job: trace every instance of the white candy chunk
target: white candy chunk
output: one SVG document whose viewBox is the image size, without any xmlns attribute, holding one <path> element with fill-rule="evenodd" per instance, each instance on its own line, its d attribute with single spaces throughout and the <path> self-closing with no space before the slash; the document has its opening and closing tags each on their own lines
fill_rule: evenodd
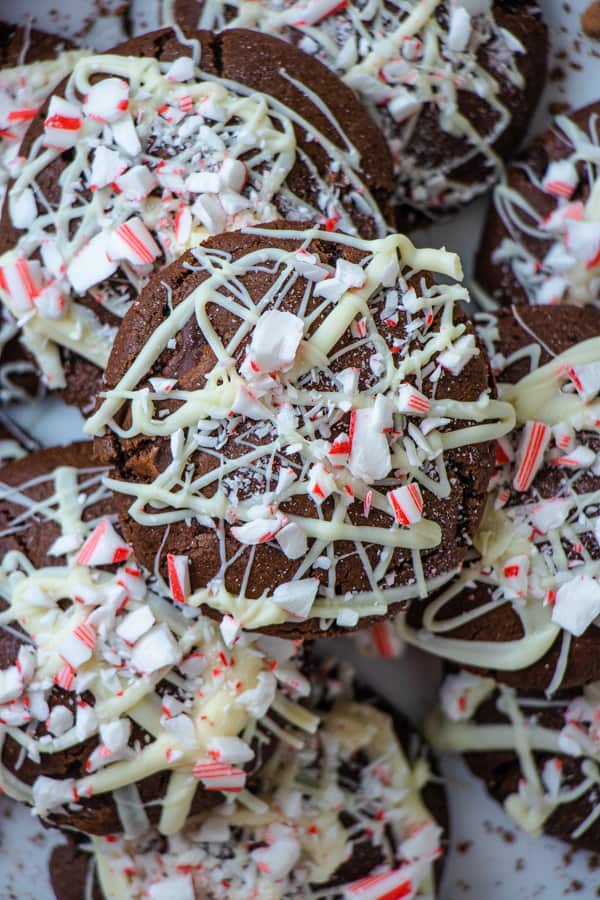
<svg viewBox="0 0 600 900">
<path fill-rule="evenodd" d="M 127 746 L 131 732 L 132 724 L 129 719 L 118 719 L 100 724 L 100 737 L 103 744 L 110 750 L 112 754 L 120 754 Z"/>
<path fill-rule="evenodd" d="M 149 606 L 142 606 L 125 616 L 116 629 L 118 635 L 127 643 L 132 645 L 155 624 L 155 618 Z"/>
<path fill-rule="evenodd" d="M 224 209 L 218 197 L 211 194 L 206 194 L 199 197 L 195 202 L 192 208 L 191 212 L 198 220 L 211 234 L 215 234 L 219 233 L 225 229 L 227 222 L 227 217 Z"/>
<path fill-rule="evenodd" d="M 407 91 L 401 93 L 397 93 L 388 104 L 387 109 L 396 122 L 402 122 L 420 110 L 422 106 L 422 102 L 417 99 Z"/>
<path fill-rule="evenodd" d="M 66 803 L 73 802 L 78 799 L 75 789 L 75 781 L 73 778 L 59 779 L 50 778 L 46 776 L 39 776 L 35 781 L 33 785 L 33 805 L 35 814 L 42 816 L 62 805 Z"/>
<path fill-rule="evenodd" d="M 117 269 L 118 263 L 108 255 L 108 235 L 100 232 L 79 250 L 67 268 L 66 274 L 74 290 L 79 294 L 83 294 L 91 287 L 109 278 Z"/>
<path fill-rule="evenodd" d="M 303 321 L 297 316 L 292 313 L 271 309 L 261 315 L 253 330 L 250 346 L 251 365 L 261 371 L 271 372 L 288 370 L 293 366 L 303 333 Z"/>
<path fill-rule="evenodd" d="M 243 162 L 231 157 L 227 157 L 223 162 L 219 171 L 219 176 L 220 188 L 236 193 L 240 193 L 246 184 L 247 176 L 247 168 Z"/>
<path fill-rule="evenodd" d="M 229 648 L 233 647 L 239 637 L 241 630 L 241 624 L 240 620 L 226 614 L 221 621 L 219 628 L 225 645 Z"/>
<path fill-rule="evenodd" d="M 289 837 L 276 840 L 269 846 L 263 847 L 253 850 L 250 854 L 260 871 L 274 881 L 278 881 L 286 877 L 292 870 L 298 861 L 300 856 L 301 848 L 291 829 L 289 829 Z"/>
<path fill-rule="evenodd" d="M 600 222 L 578 221 L 568 221 L 567 226 L 567 232 L 565 236 L 565 245 L 568 251 L 577 259 L 586 262 L 588 269 L 598 264 L 600 252 Z"/>
<path fill-rule="evenodd" d="M 186 180 L 186 186 L 189 191 L 193 193 L 201 193 L 218 194 L 220 187 L 220 181 L 218 172 L 204 171 L 192 173 Z"/>
<path fill-rule="evenodd" d="M 63 258 L 57 246 L 57 242 L 53 240 L 48 240 L 44 239 L 41 245 L 41 255 L 44 266 L 53 277 L 57 278 L 63 275 L 65 271 L 65 266 Z"/>
<path fill-rule="evenodd" d="M 117 260 L 126 260 L 135 265 L 145 265 L 152 264 L 156 258 L 161 255 L 161 250 L 144 223 L 139 217 L 133 217 L 123 224 L 114 229 L 109 238 L 108 251 L 111 258 Z"/>
<path fill-rule="evenodd" d="M 37 652 L 32 646 L 23 644 L 19 649 L 16 664 L 0 671 L 0 704 L 8 703 L 17 699 L 24 691 L 33 678 L 37 661 Z"/>
<path fill-rule="evenodd" d="M 554 275 L 545 279 L 535 292 L 535 305 L 555 305 L 560 303 L 567 288 L 568 284 L 566 279 L 559 275 Z"/>
<path fill-rule="evenodd" d="M 261 544 L 270 541 L 276 536 L 284 521 L 283 516 L 279 515 L 273 518 L 258 518 L 242 525 L 232 527 L 231 532 L 233 537 L 239 542 L 244 544 L 253 545 Z"/>
<path fill-rule="evenodd" d="M 308 545 L 306 535 L 300 526 L 295 523 L 289 523 L 277 533 L 276 540 L 284 553 L 288 559 L 297 559 L 303 557 L 307 551 Z"/>
<path fill-rule="evenodd" d="M 129 105 L 129 85 L 125 80 L 114 77 L 101 80 L 93 85 L 84 99 L 83 109 L 85 114 L 96 121 L 103 123 L 114 123 L 126 113 Z"/>
<path fill-rule="evenodd" d="M 569 271 L 576 262 L 575 258 L 565 250 L 563 243 L 555 242 L 544 258 L 543 263 L 544 267 L 550 269 L 553 273 L 562 274 Z"/>
<path fill-rule="evenodd" d="M 63 705 L 56 705 L 51 711 L 46 723 L 48 731 L 54 736 L 58 737 L 68 731 L 73 726 L 74 720 L 74 716 L 70 709 Z"/>
<path fill-rule="evenodd" d="M 600 390 L 600 362 L 591 362 L 586 364 L 576 365 L 568 370 L 568 375 L 575 385 L 577 391 L 585 401 L 590 401 L 596 398 Z"/>
<path fill-rule="evenodd" d="M 163 719 L 162 722 L 163 727 L 184 747 L 190 749 L 195 749 L 198 745 L 196 733 L 194 724 L 191 718 L 185 714 L 181 714 L 172 717 Z"/>
<path fill-rule="evenodd" d="M 147 892 L 148 900 L 195 900 L 196 896 L 191 875 L 188 874 L 184 875 L 176 875 L 163 878 L 158 882 L 149 885 Z"/>
<path fill-rule="evenodd" d="M 176 82 L 184 82 L 190 80 L 194 77 L 194 63 L 191 57 L 179 57 L 170 65 L 166 76 L 169 81 Z"/>
<path fill-rule="evenodd" d="M 289 582 L 278 586 L 275 590 L 272 597 L 273 602 L 291 615 L 296 619 L 304 619 L 309 615 L 317 593 L 320 581 L 316 578 L 309 578 Z"/>
<path fill-rule="evenodd" d="M 269 418 L 269 411 L 267 407 L 254 397 L 254 396 L 245 386 L 240 386 L 237 391 L 232 408 L 232 412 L 237 413 L 247 418 L 258 420 Z"/>
<path fill-rule="evenodd" d="M 552 498 L 526 507 L 530 519 L 536 530 L 542 534 L 547 534 L 550 530 L 558 528 L 565 522 L 569 514 L 570 506 L 570 501 L 566 499 Z"/>
<path fill-rule="evenodd" d="M 231 832 L 227 823 L 219 818 L 213 818 L 209 817 L 203 822 L 198 831 L 197 836 L 200 841 L 224 843 L 230 840 Z"/>
<path fill-rule="evenodd" d="M 76 726 L 75 726 L 78 739 L 81 741 L 94 734 L 98 726 L 98 719 L 93 707 L 86 703 L 77 704 Z"/>
<path fill-rule="evenodd" d="M 27 312 L 32 309 L 36 298 L 43 285 L 43 277 L 40 263 L 34 260 L 18 259 L 13 263 L 9 263 L 0 268 L 0 285 L 8 294 L 18 312 Z"/>
<path fill-rule="evenodd" d="M 545 761 L 542 771 L 542 781 L 550 797 L 555 801 L 558 796 L 562 781 L 562 775 L 563 763 L 560 758 L 556 757 Z"/>
<path fill-rule="evenodd" d="M 364 270 L 360 265 L 349 262 L 343 259 L 337 259 L 334 277 L 320 281 L 316 286 L 313 294 L 318 297 L 321 296 L 331 302 L 335 302 L 341 298 L 343 294 L 350 290 L 364 286 L 366 279 L 366 275 Z"/>
<path fill-rule="evenodd" d="M 153 173 L 144 165 L 139 165 L 131 168 L 122 175 L 117 178 L 117 184 L 126 200 L 140 200 L 148 196 L 157 185 L 157 180 Z"/>
<path fill-rule="evenodd" d="M 351 449 L 348 463 L 348 467 L 354 476 L 369 483 L 387 477 L 391 467 L 391 460 L 389 446 L 385 432 L 393 428 L 393 407 L 390 399 L 379 394 L 372 408 L 353 410 L 351 416 L 350 435 Z"/>
<path fill-rule="evenodd" d="M 455 6 L 451 9 L 447 39 L 447 46 L 450 51 L 461 52 L 465 51 L 468 45 L 471 33 L 471 21 L 470 16 L 464 6 Z"/>
<path fill-rule="evenodd" d="M 102 188 L 116 181 L 127 168 L 127 163 L 119 153 L 102 146 L 100 146 L 95 149 L 92 160 L 92 164 L 88 182 L 90 190 L 94 191 Z"/>
<path fill-rule="evenodd" d="M 600 613 L 600 583 L 586 574 L 570 579 L 558 589 L 552 612 L 552 621 L 575 636 L 581 636 L 589 626 Z"/>
<path fill-rule="evenodd" d="M 163 623 L 154 627 L 135 644 L 131 657 L 131 662 L 133 667 L 144 674 L 148 674 L 167 666 L 176 665 L 181 658 L 180 650 L 171 632 L 166 624 Z"/>
<path fill-rule="evenodd" d="M 336 483 L 330 471 L 325 468 L 322 463 L 312 464 L 309 474 L 307 489 L 309 494 L 317 505 L 321 505 L 326 498 L 336 491 Z"/>
<path fill-rule="evenodd" d="M 334 13 L 343 7 L 339 0 L 305 0 L 305 3 L 294 3 L 291 8 L 282 14 L 283 21 L 298 26 L 315 25 L 323 19 Z"/>
<path fill-rule="evenodd" d="M 233 764 L 241 764 L 249 761 L 254 758 L 254 752 L 246 742 L 237 737 L 212 737 L 207 745 L 208 755 L 216 761 Z"/>
<path fill-rule="evenodd" d="M 595 756 L 598 747 L 585 730 L 574 723 L 568 723 L 560 732 L 558 738 L 558 745 L 560 750 L 564 753 L 570 756 L 577 757 L 584 755 Z"/>
<path fill-rule="evenodd" d="M 341 627 L 345 627 L 349 628 L 354 627 L 358 624 L 359 616 L 355 610 L 346 608 L 339 611 L 336 618 L 336 624 Z"/>
<path fill-rule="evenodd" d="M 386 264 L 383 269 L 380 276 L 381 284 L 385 287 L 392 287 L 396 285 L 400 272 L 397 252 L 394 252 L 394 254 Z"/>
<path fill-rule="evenodd" d="M 403 841 L 400 846 L 400 854 L 403 859 L 414 860 L 432 859 L 439 855 L 441 850 L 440 841 L 442 830 L 436 823 L 429 821 L 424 821 L 420 826 L 414 827 L 410 830 L 410 836 Z"/>
<path fill-rule="evenodd" d="M 48 116 L 44 123 L 44 131 L 45 135 L 44 146 L 59 150 L 69 149 L 76 144 L 81 132 L 82 122 L 79 108 L 59 96 L 53 95 L 50 100 L 48 111 Z"/>
<path fill-rule="evenodd" d="M 494 682 L 466 672 L 460 672 L 445 679 L 440 690 L 440 703 L 445 716 L 454 721 L 466 720 L 471 717 L 479 705 L 494 689 Z"/>
<path fill-rule="evenodd" d="M 274 675 L 269 672 L 259 672 L 257 679 L 257 684 L 255 688 L 249 689 L 238 696 L 237 702 L 242 704 L 254 718 L 259 719 L 264 716 L 272 704 L 274 700 L 277 688 L 277 681 Z"/>
<path fill-rule="evenodd" d="M 252 204 L 251 200 L 243 195 L 232 191 L 222 189 L 219 194 L 219 198 L 224 210 L 228 216 L 234 216 L 243 210 L 252 208 Z"/>
<path fill-rule="evenodd" d="M 507 559 L 503 566 L 502 573 L 504 592 L 505 596 L 511 599 L 522 598 L 526 596 L 528 585 L 528 578 L 530 563 L 529 557 L 523 554 Z"/>
<path fill-rule="evenodd" d="M 440 366 L 456 376 L 460 374 L 469 361 L 479 353 L 476 345 L 474 336 L 470 333 L 462 336 L 456 341 L 446 350 L 439 354 L 437 361 Z"/>
<path fill-rule="evenodd" d="M 80 639 L 76 630 L 68 635 L 59 644 L 58 651 L 61 657 L 74 669 L 78 668 L 89 660 L 93 654 L 93 643 L 90 647 L 90 642 Z"/>
<path fill-rule="evenodd" d="M 318 282 L 330 276 L 332 272 L 328 267 L 321 263 L 317 254 L 301 249 L 294 255 L 292 264 L 297 273 L 309 281 Z"/>
<path fill-rule="evenodd" d="M 26 188 L 15 197 L 11 197 L 10 206 L 10 214 L 12 222 L 15 228 L 22 229 L 27 229 L 32 225 L 37 216 L 37 207 L 34 193 L 30 188 Z"/>
<path fill-rule="evenodd" d="M 141 153 L 142 148 L 141 143 L 132 118 L 130 114 L 126 114 L 120 119 L 112 123 L 111 128 L 114 141 L 122 150 L 130 156 L 134 157 Z"/>
<path fill-rule="evenodd" d="M 34 301 L 35 307 L 38 313 L 42 318 L 55 320 L 63 317 L 66 311 L 67 305 L 59 287 L 55 281 L 46 285 L 39 293 Z"/>
</svg>

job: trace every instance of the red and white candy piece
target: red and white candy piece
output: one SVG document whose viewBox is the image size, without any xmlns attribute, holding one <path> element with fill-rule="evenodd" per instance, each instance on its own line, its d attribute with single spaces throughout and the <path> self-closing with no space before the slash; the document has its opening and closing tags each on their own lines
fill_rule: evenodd
<svg viewBox="0 0 600 900">
<path fill-rule="evenodd" d="M 558 796 L 562 781 L 563 761 L 558 757 L 554 757 L 545 762 L 541 773 L 542 781 L 550 797 L 555 800 Z"/>
<path fill-rule="evenodd" d="M 402 642 L 389 622 L 378 622 L 371 627 L 370 632 L 377 655 L 383 658 L 394 658 L 400 655 L 403 647 Z"/>
<path fill-rule="evenodd" d="M 409 864 L 393 870 L 365 877 L 348 885 L 344 889 L 344 900 L 401 900 L 412 900 L 415 896 L 417 886 L 413 881 L 414 867 Z"/>
<path fill-rule="evenodd" d="M 95 191 L 115 182 L 124 173 L 127 168 L 127 163 L 118 152 L 107 148 L 103 146 L 99 146 L 94 151 L 88 184 L 91 191 Z"/>
<path fill-rule="evenodd" d="M 139 217 L 133 217 L 113 231 L 109 239 L 108 251 L 111 258 L 119 260 L 124 259 L 135 265 L 148 265 L 161 255 L 161 251 L 145 224 Z"/>
<path fill-rule="evenodd" d="M 183 245 L 187 243 L 191 235 L 192 227 L 192 215 L 190 209 L 184 203 L 180 203 L 174 221 L 174 227 L 175 239 L 179 245 Z"/>
<path fill-rule="evenodd" d="M 554 275 L 544 279 L 543 283 L 535 290 L 535 305 L 556 305 L 560 304 L 568 286 L 566 278 L 560 275 Z"/>
<path fill-rule="evenodd" d="M 72 802 L 76 802 L 79 798 L 75 786 L 75 780 L 71 778 L 52 778 L 42 775 L 37 777 L 32 786 L 33 796 L 33 810 L 38 815 L 44 815 L 60 806 Z"/>
<path fill-rule="evenodd" d="M 506 437 L 502 437 L 497 440 L 496 451 L 496 465 L 504 465 L 513 461 L 515 454 L 510 440 Z"/>
<path fill-rule="evenodd" d="M 526 555 L 520 554 L 505 561 L 502 570 L 502 577 L 505 595 L 511 599 L 524 598 L 527 592 L 529 567 L 530 563 L 529 559 Z"/>
<path fill-rule="evenodd" d="M 558 160 L 560 161 L 551 162 L 547 169 L 542 181 L 542 185 L 544 192 L 553 196 L 569 200 L 572 196 L 579 180 L 576 168 L 572 162 L 568 160 Z"/>
<path fill-rule="evenodd" d="M 68 636 L 63 639 L 58 648 L 59 655 L 72 669 L 76 670 L 92 657 L 97 637 L 95 630 L 83 620 Z"/>
<path fill-rule="evenodd" d="M 44 131 L 45 135 L 44 146 L 61 151 L 72 148 L 79 138 L 82 126 L 82 121 L 79 108 L 60 97 L 53 95 L 50 100 L 47 118 L 44 123 Z"/>
<path fill-rule="evenodd" d="M 110 257 L 108 252 L 109 240 L 108 235 L 100 233 L 94 237 L 78 251 L 67 268 L 66 274 L 72 286 L 77 293 L 82 294 L 94 285 L 109 278 L 117 269 L 118 263 Z"/>
<path fill-rule="evenodd" d="M 131 168 L 117 178 L 116 183 L 124 198 L 131 201 L 140 201 L 147 197 L 154 189 L 158 183 L 155 175 L 144 165 L 139 165 Z"/>
<path fill-rule="evenodd" d="M 113 762 L 126 756 L 129 749 L 128 744 L 132 728 L 132 722 L 126 718 L 100 723 L 100 742 L 86 762 L 86 771 L 90 773 L 96 771 L 109 763 Z"/>
<path fill-rule="evenodd" d="M 251 545 L 256 545 L 266 543 L 274 538 L 287 521 L 285 517 L 279 513 L 271 518 L 257 518 L 246 523 L 240 526 L 235 526 L 231 528 L 232 536 L 240 543 Z"/>
<path fill-rule="evenodd" d="M 207 745 L 208 754 L 212 760 L 223 763 L 232 764 L 240 764 L 251 761 L 254 757 L 254 752 L 248 744 L 238 737 L 232 737 L 220 736 L 211 738 Z"/>
<path fill-rule="evenodd" d="M 34 300 L 35 307 L 39 315 L 43 318 L 56 320 L 62 318 L 65 314 L 67 308 L 67 304 L 57 282 L 53 281 L 44 286 Z"/>
<path fill-rule="evenodd" d="M 353 410 L 351 416 L 349 437 L 351 446 L 348 467 L 354 476 L 369 483 L 387 477 L 391 467 L 391 460 L 389 446 L 386 434 L 393 426 L 393 407 L 390 399 L 379 393 L 372 408 Z"/>
<path fill-rule="evenodd" d="M 122 619 L 116 629 L 117 634 L 128 644 L 133 646 L 143 635 L 148 632 L 155 622 L 154 616 L 149 606 L 142 605 Z"/>
<path fill-rule="evenodd" d="M 33 308 L 35 300 L 43 286 L 42 268 L 39 262 L 34 260 L 18 259 L 15 263 L 10 263 L 0 268 L 0 286 L 10 297 L 15 307 L 18 312 L 27 312 Z"/>
<path fill-rule="evenodd" d="M 330 447 L 327 454 L 331 463 L 334 468 L 339 468 L 343 467 L 347 464 L 351 447 L 349 436 L 343 433 L 335 438 Z"/>
<path fill-rule="evenodd" d="M 4 704 L 14 701 L 22 695 L 26 687 L 32 680 L 35 672 L 37 661 L 37 652 L 31 645 L 22 645 L 19 649 L 15 663 L 7 668 L 0 671 L 0 703 Z"/>
<path fill-rule="evenodd" d="M 317 282 L 327 278 L 332 277 L 333 273 L 331 269 L 320 262 L 320 259 L 316 253 L 311 253 L 304 249 L 300 249 L 294 256 L 292 262 L 294 268 L 298 274 L 310 281 Z"/>
<path fill-rule="evenodd" d="M 387 493 L 387 498 L 389 503 L 392 508 L 397 523 L 404 526 L 414 524 L 422 520 L 423 502 L 422 495 L 418 483 L 414 482 L 392 490 Z"/>
<path fill-rule="evenodd" d="M 551 465 L 556 467 L 583 468 L 588 468 L 596 461 L 596 453 L 588 446 L 580 445 L 573 448 L 567 455 L 555 457 L 552 457 L 549 461 Z"/>
<path fill-rule="evenodd" d="M 465 334 L 460 337 L 447 349 L 438 355 L 437 361 L 440 366 L 455 376 L 459 375 L 470 360 L 474 357 L 478 355 L 479 351 L 476 345 L 475 339 L 472 334 Z"/>
<path fill-rule="evenodd" d="M 568 499 L 560 498 L 551 498 L 526 507 L 530 519 L 535 529 L 541 534 L 546 534 L 551 530 L 561 527 L 567 519 L 572 505 Z"/>
<path fill-rule="evenodd" d="M 303 320 L 292 313 L 271 309 L 261 315 L 253 330 L 250 346 L 250 360 L 249 365 L 252 372 L 265 372 L 286 371 L 293 366 L 303 333 Z"/>
<path fill-rule="evenodd" d="M 206 791 L 221 791 L 231 793 L 239 793 L 244 789 L 246 780 L 246 772 L 232 765 L 211 760 L 200 760 L 193 766 L 193 776 L 201 781 Z"/>
<path fill-rule="evenodd" d="M 223 641 L 228 648 L 232 647 L 238 642 L 242 627 L 240 620 L 232 616 L 225 615 L 220 623 L 219 628 Z"/>
<path fill-rule="evenodd" d="M 277 830 L 280 835 L 268 845 L 251 851 L 250 855 L 259 870 L 270 879 L 277 882 L 287 877 L 296 865 L 300 857 L 301 847 L 291 828 L 280 826 Z"/>
<path fill-rule="evenodd" d="M 600 391 L 600 362 L 592 362 L 570 367 L 567 371 L 567 373 L 581 397 L 587 402 L 594 400 Z"/>
<path fill-rule="evenodd" d="M 83 106 L 83 113 L 95 121 L 102 123 L 113 123 L 123 117 L 129 106 L 129 84 L 121 78 L 111 77 L 102 80 L 93 85 L 84 99 Z"/>
<path fill-rule="evenodd" d="M 29 187 L 11 197 L 9 203 L 11 221 L 15 228 L 20 229 L 26 229 L 30 227 L 37 217 L 37 206 L 34 193 Z"/>
<path fill-rule="evenodd" d="M 269 411 L 267 407 L 257 399 L 249 389 L 241 384 L 238 389 L 231 408 L 232 412 L 256 420 L 269 419 Z"/>
<path fill-rule="evenodd" d="M 170 594 L 174 601 L 178 603 L 186 603 L 191 593 L 191 588 L 189 568 L 189 559 L 187 555 L 169 554 L 167 556 L 167 568 L 169 583 Z"/>
<path fill-rule="evenodd" d="M 397 405 L 398 410 L 404 414 L 417 415 L 427 415 L 431 408 L 431 404 L 428 398 L 426 397 L 412 385 L 405 383 L 399 386 Z"/>
<path fill-rule="evenodd" d="M 330 471 L 321 463 L 316 463 L 311 466 L 308 478 L 308 493 L 317 505 L 321 505 L 325 499 L 337 490 L 337 485 Z"/>
<path fill-rule="evenodd" d="M 288 11 L 283 16 L 282 20 L 288 22 L 296 27 L 300 27 L 310 25 L 314 25 L 326 18 L 345 9 L 348 5 L 348 0 L 307 0 L 303 3 L 297 3 Z"/>
<path fill-rule="evenodd" d="M 600 262 L 600 222 L 576 221 L 568 223 L 565 238 L 565 245 L 568 251 L 577 259 L 583 261 L 588 269 L 596 267 Z"/>
<path fill-rule="evenodd" d="M 600 585 L 597 580 L 587 575 L 580 575 L 561 585 L 556 593 L 556 598 L 552 610 L 552 621 L 559 625 L 567 631 L 576 636 L 581 636 L 584 632 L 600 614 Z"/>
<path fill-rule="evenodd" d="M 306 618 L 310 613 L 319 587 L 319 581 L 316 577 L 291 581 L 278 586 L 271 597 L 274 603 L 288 613 L 295 619 L 301 620 Z"/>
<path fill-rule="evenodd" d="M 517 453 L 518 467 L 513 483 L 515 490 L 520 491 L 526 491 L 532 483 L 543 462 L 544 454 L 550 440 L 551 430 L 549 426 L 543 423 L 535 421 L 530 421 L 525 424 Z"/>
<path fill-rule="evenodd" d="M 178 83 L 190 80 L 194 77 L 194 63 L 191 57 L 180 57 L 172 62 L 166 74 L 167 80 Z"/>
<path fill-rule="evenodd" d="M 109 519 L 103 518 L 86 541 L 76 557 L 77 565 L 100 566 L 114 564 L 122 562 L 129 558 L 132 552 L 131 548 L 127 545 L 113 527 Z"/>
<path fill-rule="evenodd" d="M 583 219 L 585 210 L 582 201 L 577 201 L 564 206 L 560 206 L 541 221 L 539 227 L 543 230 L 558 234 L 564 231 L 566 224 L 572 221 L 579 221 Z"/>
</svg>

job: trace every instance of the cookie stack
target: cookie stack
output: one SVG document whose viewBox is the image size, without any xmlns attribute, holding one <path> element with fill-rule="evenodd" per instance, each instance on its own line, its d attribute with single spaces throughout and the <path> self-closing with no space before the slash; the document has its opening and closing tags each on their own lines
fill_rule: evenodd
<svg viewBox="0 0 600 900">
<path fill-rule="evenodd" d="M 493 185 L 537 104 L 546 56 L 546 29 L 535 3 L 457 2 L 241 4 L 186 1 L 165 8 L 165 30 L 131 38 L 108 53 L 52 49 L 46 64 L 48 37 L 6 28 L 6 72 L 1 76 L 2 158 L 7 183 L 0 227 L 0 390 L 8 405 L 44 390 L 83 412 L 82 441 L 34 451 L 11 425 L 0 476 L 0 786 L 71 839 L 53 855 L 52 880 L 58 900 L 82 898 L 355 898 L 435 897 L 447 829 L 445 797 L 429 752 L 412 725 L 358 683 L 345 665 L 324 661 L 311 640 L 371 628 L 372 640 L 388 646 L 396 633 L 478 674 L 451 673 L 443 694 L 470 716 L 483 703 L 515 694 L 490 679 L 540 690 L 578 689 L 598 677 L 586 651 L 600 606 L 595 578 L 596 396 L 600 388 L 596 309 L 523 307 L 470 320 L 459 258 L 443 249 L 419 249 L 401 230 L 456 210 Z M 595 190 L 581 179 L 595 158 L 577 143 L 569 159 L 552 160 L 537 190 L 551 194 L 554 243 L 576 226 L 589 251 Z M 598 258 L 580 255 L 574 238 L 563 250 L 560 300 L 588 301 Z M 525 255 L 503 236 L 484 240 L 498 243 L 489 257 L 520 274 Z M 428 734 L 444 750 L 455 740 L 439 713 Z M 509 176 L 496 191 L 514 198 Z"/>
</svg>

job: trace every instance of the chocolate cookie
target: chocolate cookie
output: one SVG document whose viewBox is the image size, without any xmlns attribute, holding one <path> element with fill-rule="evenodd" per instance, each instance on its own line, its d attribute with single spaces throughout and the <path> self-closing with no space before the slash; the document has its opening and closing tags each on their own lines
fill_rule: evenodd
<svg viewBox="0 0 600 900">
<path fill-rule="evenodd" d="M 172 603 L 156 578 L 140 569 L 115 527 L 111 496 L 102 483 L 105 470 L 90 465 L 90 445 L 82 443 L 35 452 L 0 469 L 0 718 L 3 728 L 1 775 L 3 790 L 16 800 L 30 804 L 48 822 L 99 835 L 122 831 L 133 836 L 155 824 L 165 834 L 181 829 L 188 815 L 218 805 L 229 792 L 241 792 L 267 756 L 275 733 L 287 730 L 292 741 L 314 721 L 291 700 L 309 689 L 290 661 L 295 645 L 272 642 L 263 648 L 223 625 L 221 631 L 181 603 Z M 265 715 L 274 702 L 274 718 Z"/>
<path fill-rule="evenodd" d="M 600 111 L 600 103 L 595 103 L 574 112 L 557 116 L 552 126 L 534 141 L 507 171 L 506 178 L 495 188 L 476 261 L 476 276 L 484 302 L 506 306 L 513 304 L 554 305 L 563 303 L 600 305 L 600 214 L 597 197 L 600 190 L 600 166 L 595 149 L 597 138 L 597 118 Z"/>
<path fill-rule="evenodd" d="M 512 408 L 494 401 L 487 361 L 458 302 L 468 296 L 463 287 L 434 284 L 432 271 L 460 278 L 459 258 L 444 251 L 419 251 L 402 235 L 371 242 L 282 223 L 214 237 L 160 273 L 141 293 L 118 333 L 106 373 L 106 397 L 86 426 L 88 433 L 102 435 L 94 444 L 99 460 L 114 467 L 113 487 L 124 531 L 144 565 L 157 565 L 166 578 L 169 552 L 179 558 L 192 603 L 237 620 L 244 626 L 302 638 L 362 624 L 445 582 L 464 559 L 479 519 L 493 460 L 491 439 L 512 427 Z"/>
<path fill-rule="evenodd" d="M 596 852 L 600 838 L 598 723 L 600 700 L 597 683 L 550 701 L 463 672 L 448 676 L 442 686 L 440 706 L 426 723 L 426 734 L 432 746 L 439 751 L 461 753 L 472 772 L 483 781 L 489 793 L 499 802 L 523 829 L 532 834 L 546 833 L 567 842 L 576 848 Z"/>
<path fill-rule="evenodd" d="M 75 51 L 71 43 L 60 38 L 28 27 L 16 27 L 0 21 L 0 211 L 3 204 L 7 184 L 11 178 L 16 178 L 20 172 L 23 161 L 20 151 L 21 142 L 32 119 L 49 94 L 70 71 L 76 60 L 83 55 L 83 51 Z M 18 330 L 14 317 L 0 305 L 0 404 L 21 399 L 36 391 L 38 384 L 36 369 L 17 338 Z"/>
<path fill-rule="evenodd" d="M 7 415 L 0 411 L 0 465 L 4 465 L 11 460 L 20 458 L 30 452 L 39 448 L 39 444 L 25 432 Z"/>
<path fill-rule="evenodd" d="M 439 782 L 432 782 L 429 754 L 420 737 L 402 716 L 387 709 L 376 696 L 355 690 L 351 681 L 328 677 L 317 670 L 310 707 L 322 718 L 318 729 L 300 749 L 282 742 L 276 749 L 259 786 L 264 808 L 257 825 L 257 813 L 244 813 L 243 808 L 224 808 L 167 841 L 149 833 L 137 841 L 96 839 L 91 849 L 95 856 L 63 846 L 53 853 L 50 876 L 58 900 L 75 900 L 89 875 L 89 864 L 95 864 L 97 897 L 124 895 L 134 900 L 161 891 L 162 896 L 227 900 L 249 891 L 256 897 L 295 898 L 361 896 L 375 876 L 383 897 L 412 896 L 412 891 L 433 897 L 440 872 L 442 827 L 446 821 L 444 792 Z M 75 879 L 66 877 L 65 862 L 77 875 Z"/>
<path fill-rule="evenodd" d="M 511 156 L 528 126 L 544 84 L 547 52 L 547 31 L 537 3 L 518 0 L 464 0 L 448 3 L 386 0 L 344 2 L 305 0 L 290 5 L 277 0 L 249 3 L 238 0 L 162 0 L 165 25 L 175 21 L 185 27 L 219 28 L 246 27 L 278 35 L 329 66 L 356 92 L 386 135 L 395 163 L 395 188 L 393 197 L 400 231 L 454 210 L 489 188 L 500 177 L 503 159 Z"/>
<path fill-rule="evenodd" d="M 497 468 L 485 514 L 474 543 L 481 557 L 465 567 L 454 584 L 426 606 L 416 605 L 398 622 L 402 636 L 439 655 L 524 690 L 549 692 L 574 687 L 600 679 L 600 631 L 596 623 L 600 613 L 599 472 L 600 311 L 590 307 L 520 307 L 481 318 L 478 328 L 498 377 L 500 396 L 516 406 L 517 429 L 498 443 Z"/>
<path fill-rule="evenodd" d="M 377 203 L 387 204 L 392 182 L 392 164 L 384 139 L 352 93 L 325 67 L 275 38 L 238 29 L 219 36 L 200 31 L 180 44 L 173 31 L 165 30 L 133 39 L 107 54 L 84 58 L 30 126 L 22 151 L 27 158 L 18 181 L 11 186 L 0 228 L 1 299 L 23 324 L 21 338 L 35 358 L 50 389 L 67 389 L 66 399 L 87 410 L 96 393 L 118 323 L 148 276 L 208 235 L 280 217 L 320 222 L 324 227 L 372 237 L 385 235 L 387 225 Z"/>
</svg>

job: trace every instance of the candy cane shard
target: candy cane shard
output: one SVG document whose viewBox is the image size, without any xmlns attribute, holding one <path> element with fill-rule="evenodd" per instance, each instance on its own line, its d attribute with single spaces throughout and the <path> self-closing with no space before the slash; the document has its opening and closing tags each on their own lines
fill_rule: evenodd
<svg viewBox="0 0 600 900">
<path fill-rule="evenodd" d="M 531 485 L 543 462 L 545 451 L 551 438 L 551 428 L 542 422 L 530 421 L 525 424 L 518 448 L 517 457 L 519 464 L 513 482 L 515 490 L 522 492 L 527 490 Z"/>
<path fill-rule="evenodd" d="M 200 760 L 193 766 L 193 774 L 195 778 L 201 781 L 206 791 L 222 791 L 228 793 L 239 793 L 244 789 L 246 781 L 246 773 L 235 766 L 212 760 Z"/>
<path fill-rule="evenodd" d="M 176 603 L 186 603 L 191 593 L 189 566 L 189 559 L 187 555 L 167 554 L 167 569 L 171 596 Z"/>
<path fill-rule="evenodd" d="M 397 523 L 404 526 L 414 524 L 418 522 L 422 519 L 423 506 L 423 498 L 418 484 L 414 482 L 392 490 L 387 493 L 387 498 L 392 509 Z"/>
<path fill-rule="evenodd" d="M 99 523 L 84 544 L 76 557 L 77 565 L 94 566 L 100 566 L 114 564 L 122 562 L 131 556 L 132 550 L 123 540 L 113 527 L 109 519 L 104 518 Z"/>
</svg>

